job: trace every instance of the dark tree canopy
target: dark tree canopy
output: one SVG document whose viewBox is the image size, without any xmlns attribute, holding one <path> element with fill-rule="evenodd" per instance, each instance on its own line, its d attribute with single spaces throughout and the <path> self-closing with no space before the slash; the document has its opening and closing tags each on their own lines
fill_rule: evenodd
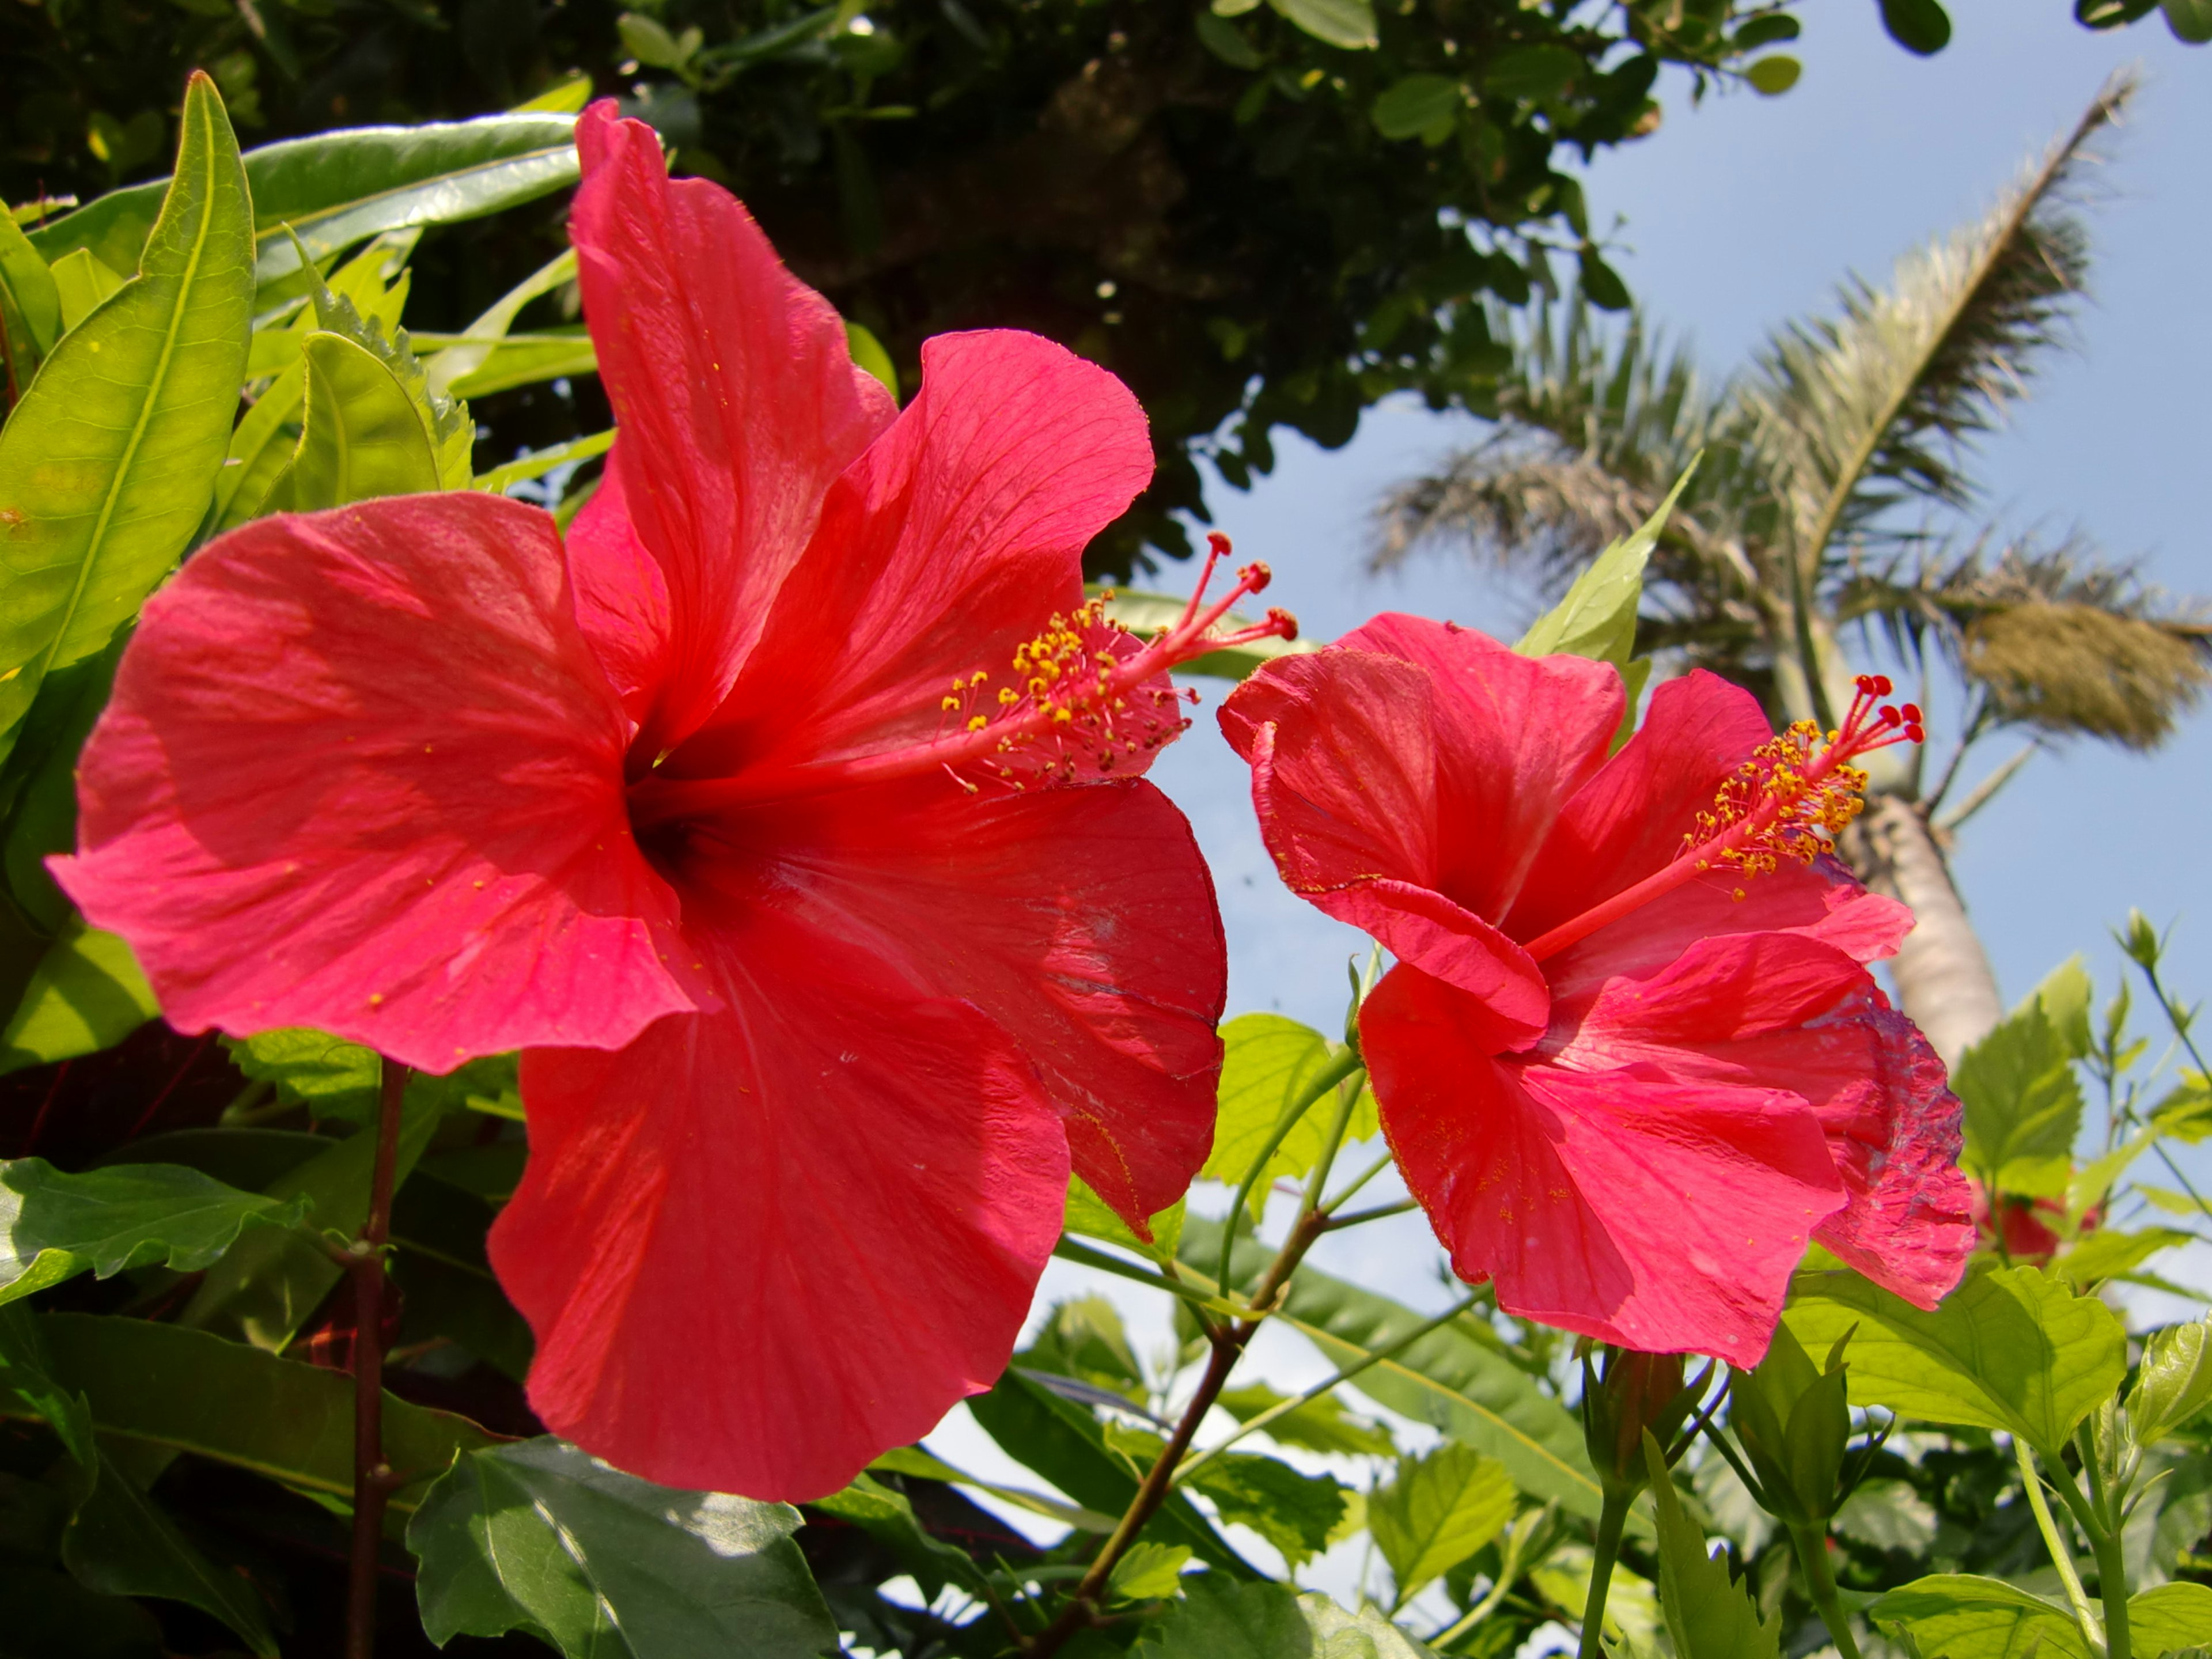
<svg viewBox="0 0 2212 1659">
<path fill-rule="evenodd" d="M 1784 7 L 1747 0 L 1274 0 L 1164 4 L 1156 0 L 880 0 L 811 9 L 792 0 L 641 0 L 633 13 L 601 0 L 15 0 L 0 13 L 0 187 L 10 200 L 96 191 L 161 170 L 185 72 L 208 67 L 250 143 L 339 125 L 471 114 L 509 106 L 582 73 L 658 125 L 687 169 L 724 181 L 745 198 L 794 268 L 884 342 L 909 388 L 924 337 L 953 328 L 1031 327 L 1110 367 L 1133 386 L 1152 419 L 1161 468 L 1152 490 L 1092 554 L 1097 572 L 1121 575 L 1188 547 L 1177 513 L 1204 514 L 1200 459 L 1238 487 L 1272 467 L 1273 427 L 1340 445 L 1368 404 L 1398 389 L 1486 413 L 1504 356 L 1480 298 L 1519 306 L 1565 261 L 1596 304 L 1625 305 L 1626 290 L 1597 250 L 1572 167 L 1605 147 L 1660 136 L 1659 70 L 1684 65 L 1683 90 L 1786 91 L 1799 66 L 1773 49 L 1799 32 Z M 543 257 L 559 233 L 546 216 L 461 231 L 424 250 L 411 322 L 454 328 Z M 504 448 L 573 435 L 601 413 L 590 387 L 567 401 L 533 392 L 480 410 Z"/>
</svg>

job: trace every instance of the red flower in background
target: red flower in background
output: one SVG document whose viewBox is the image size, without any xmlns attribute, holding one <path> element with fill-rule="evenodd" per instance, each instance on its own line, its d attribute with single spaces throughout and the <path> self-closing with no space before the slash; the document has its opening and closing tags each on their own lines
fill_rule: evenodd
<svg viewBox="0 0 2212 1659">
<path fill-rule="evenodd" d="M 1863 964 L 1892 952 L 1912 920 L 1904 907 L 1864 891 L 1823 850 L 1856 805 L 1850 755 L 1917 732 L 1917 711 L 1877 711 L 1870 683 L 1837 744 L 1823 752 L 1808 728 L 1774 738 L 1752 696 L 1703 672 L 1660 686 L 1641 730 L 1608 759 L 1625 704 L 1611 665 L 1565 656 L 1532 659 L 1455 626 L 1385 615 L 1321 653 L 1273 663 L 1226 700 L 1220 721 L 1249 763 L 1263 835 L 1287 884 L 1324 910 L 1371 933 L 1399 961 L 1361 1010 L 1361 1042 L 1398 1164 L 1466 1279 L 1493 1279 L 1506 1311 L 1641 1350 L 1705 1352 L 1747 1366 L 1762 1355 L 1808 1237 L 1917 1305 L 1932 1306 L 1956 1282 L 1974 1240 L 1966 1182 L 1956 1169 L 1960 1111 L 1934 1052 L 1875 988 Z"/>
<path fill-rule="evenodd" d="M 1208 876 L 1181 813 L 1136 773 L 1183 725 L 1164 671 L 1194 654 L 1223 604 L 1144 647 L 1082 602 L 1079 553 L 1146 483 L 1152 465 L 1142 413 L 1118 380 L 1044 340 L 1012 331 L 944 337 L 925 346 L 922 387 L 905 411 L 851 362 L 838 316 L 786 270 L 738 203 L 704 181 L 669 182 L 653 134 L 598 106 L 578 125 L 585 171 L 572 222 L 586 313 L 620 431 L 604 484 L 563 545 L 544 513 L 483 495 L 410 497 L 249 526 L 202 551 L 149 606 L 82 768 L 81 852 L 57 872 L 90 918 L 128 938 L 180 1030 L 319 1026 L 428 1070 L 520 1046 L 531 1147 L 526 1178 L 492 1234 L 494 1265 L 538 1339 L 530 1399 L 550 1428 L 653 1480 L 800 1500 L 839 1488 L 877 1451 L 915 1437 L 1001 1370 L 1058 1230 L 1070 1164 L 1134 1226 L 1180 1195 L 1209 1149 L 1225 961 Z"/>
</svg>

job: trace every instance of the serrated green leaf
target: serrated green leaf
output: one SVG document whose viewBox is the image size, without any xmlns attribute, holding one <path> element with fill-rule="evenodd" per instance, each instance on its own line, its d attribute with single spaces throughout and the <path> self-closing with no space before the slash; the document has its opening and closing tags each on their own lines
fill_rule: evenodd
<svg viewBox="0 0 2212 1659">
<path fill-rule="evenodd" d="M 1267 1424 L 1261 1431 L 1280 1443 L 1326 1455 L 1395 1456 L 1397 1447 L 1386 1428 L 1350 1414 L 1339 1397 L 1328 1393 L 1304 1402 Z M 1255 1383 L 1223 1390 L 1217 1401 L 1241 1422 L 1247 1422 L 1289 1399 L 1265 1383 Z"/>
<path fill-rule="evenodd" d="M 313 511 L 385 495 L 434 492 L 441 487 L 437 459 L 414 403 L 398 378 L 368 350 L 337 334 L 318 331 L 309 336 L 304 348 L 307 368 L 303 431 L 291 468 L 294 511 Z"/>
<path fill-rule="evenodd" d="M 1972 1273 L 1935 1312 L 1926 1312 L 1849 1271 L 1798 1273 L 1784 1320 L 1808 1352 L 1825 1352 L 1856 1326 L 1849 1350 L 1850 1397 L 1854 1405 L 1880 1405 L 1929 1422 L 1990 1428 L 2020 1435 L 2047 1459 L 2052 1459 L 2085 1416 L 2116 1391 L 2126 1371 L 2125 1332 L 2110 1309 L 2093 1297 L 2077 1296 L 2062 1279 L 2024 1267 Z"/>
<path fill-rule="evenodd" d="M 1273 9 L 1303 32 L 1329 45 L 1348 50 L 1369 50 L 1377 46 L 1376 20 L 1370 0 L 1267 0 Z"/>
<path fill-rule="evenodd" d="M 1659 1604 L 1674 1642 L 1677 1659 L 1775 1659 L 1780 1650 L 1781 1620 L 1763 1622 L 1748 1586 L 1732 1580 L 1726 1554 L 1709 1555 L 1704 1533 L 1686 1517 L 1657 1445 L 1647 1430 L 1644 1441 L 1656 1516 Z"/>
<path fill-rule="evenodd" d="M 1186 1485 L 1210 1498 L 1223 1522 L 1248 1526 L 1277 1549 L 1293 1570 L 1325 1548 L 1345 1512 L 1345 1488 L 1330 1476 L 1307 1474 L 1277 1459 L 1261 1455 L 1231 1452 L 1211 1458 L 1192 1474 Z"/>
<path fill-rule="evenodd" d="M 125 941 L 73 916 L 44 951 L 16 1008 L 0 1034 L 0 1074 L 95 1052 L 113 1045 L 159 1012 L 157 1002 Z"/>
<path fill-rule="evenodd" d="M 296 233 L 313 259 L 323 259 L 382 232 L 408 227 L 458 222 L 502 210 L 569 186 L 578 177 L 571 115 L 531 112 L 413 126 L 338 130 L 258 148 L 242 158 L 253 202 L 252 233 L 258 245 L 259 281 L 270 283 L 299 268 L 286 229 Z M 135 267 L 167 181 L 155 181 L 115 191 L 28 234 L 32 244 L 50 262 L 72 248 L 88 247 L 118 270 Z"/>
<path fill-rule="evenodd" d="M 1422 1589 L 1496 1539 L 1515 1514 L 1518 1495 L 1503 1465 L 1465 1445 L 1448 1441 L 1423 1456 L 1401 1460 L 1395 1481 L 1369 1495 L 1368 1523 L 1378 1548 L 1391 1568 L 1398 1605 L 1403 1606 Z"/>
<path fill-rule="evenodd" d="M 1179 1199 L 1175 1205 L 1147 1218 L 1152 1238 L 1149 1243 L 1142 1240 L 1078 1176 L 1071 1175 L 1063 1226 L 1066 1232 L 1111 1243 L 1158 1260 L 1172 1260 L 1181 1238 L 1186 1212 L 1186 1200 Z"/>
<path fill-rule="evenodd" d="M 1869 1619 L 1887 1632 L 1911 1639 L 1918 1652 L 1949 1659 L 2008 1659 L 2033 1652 L 2043 1659 L 2093 1659 L 2076 1626 L 2065 1607 L 2000 1580 L 1975 1575 L 1934 1575 L 1886 1592 L 1866 1610 Z"/>
<path fill-rule="evenodd" d="M 1224 1047 L 1213 1145 L 1200 1177 L 1240 1184 L 1286 1109 L 1310 1091 L 1313 1080 L 1343 1048 L 1311 1028 L 1282 1016 L 1255 1013 L 1237 1017 L 1220 1028 Z M 1278 1180 L 1300 1179 L 1310 1172 L 1324 1150 L 1333 1109 L 1325 1098 L 1312 1104 L 1270 1157 L 1249 1201 L 1255 1223 L 1263 1219 L 1270 1188 Z M 1372 1092 L 1364 1087 L 1344 1138 L 1349 1145 L 1379 1133 L 1379 1119 Z"/>
<path fill-rule="evenodd" d="M 1522 655 L 1573 654 L 1626 665 L 1632 654 L 1643 574 L 1667 520 L 1697 467 L 1693 460 L 1653 514 L 1637 531 L 1609 545 L 1575 581 L 1559 604 L 1533 624 L 1514 647 Z"/>
<path fill-rule="evenodd" d="M 102 1279 L 128 1269 L 159 1263 L 178 1272 L 199 1272 L 220 1257 L 250 1222 L 285 1228 L 296 1224 L 307 1207 L 303 1200 L 287 1202 L 236 1190 L 187 1167 L 129 1164 L 71 1175 L 56 1170 L 40 1158 L 0 1162 L 0 1304 L 14 1300 L 88 1270 Z"/>
<path fill-rule="evenodd" d="M 2212 1403 L 2212 1322 L 2202 1321 L 2157 1330 L 2146 1339 L 2142 1363 L 2125 1403 L 2130 1432 L 2136 1445 L 2149 1446 L 2183 1426 Z"/>
<path fill-rule="evenodd" d="M 2084 1103 L 2072 1061 L 2086 1048 L 2088 982 L 2076 957 L 2055 970 L 1994 1030 L 1966 1052 L 1953 1072 L 1951 1084 L 1964 1105 L 1962 1166 L 1998 1191 L 2032 1197 L 2063 1195 L 2072 1171 L 2072 1150 Z"/>
<path fill-rule="evenodd" d="M 351 1378 L 178 1325 L 137 1319 L 69 1313 L 30 1316 L 19 1305 L 0 1310 L 0 1322 L 18 1314 L 32 1320 L 46 1347 L 53 1384 L 88 1399 L 91 1426 L 99 1432 L 159 1452 L 191 1453 L 258 1474 L 304 1492 L 349 1499 L 353 1486 L 353 1390 Z M 489 1436 L 466 1419 L 404 1401 L 387 1393 L 383 1402 L 386 1456 L 407 1482 L 392 1495 L 392 1508 L 402 1516 L 412 1514 L 426 1483 L 447 1468 L 459 1453 L 492 1443 Z M 28 1415 L 0 1400 L 0 1415 Z"/>
<path fill-rule="evenodd" d="M 1109 1599 L 1125 1601 L 1164 1600 L 1180 1595 L 1182 1571 L 1192 1557 L 1188 1547 L 1140 1542 L 1131 1547 L 1116 1565 L 1109 1578 Z"/>
<path fill-rule="evenodd" d="M 1273 1583 L 1241 1584 L 1209 1574 L 1183 1578 L 1184 1598 L 1145 1626 L 1133 1651 L 1140 1659 L 1431 1659 L 1430 1652 L 1369 1604 L 1352 1614 L 1325 1595 Z"/>
<path fill-rule="evenodd" d="M 251 210 L 234 136 L 210 78 L 197 73 L 185 93 L 178 185 L 166 197 L 137 275 L 86 321 L 64 336 L 0 433 L 0 733 L 16 726 L 47 673 L 98 652 L 180 555 L 204 516 L 227 447 L 244 370 L 252 301 Z"/>
<path fill-rule="evenodd" d="M 1272 636 L 1208 653 L 1178 666 L 1177 672 L 1242 681 L 1266 662 L 1284 655 L 1310 653 L 1320 648 L 1318 642 L 1303 638 L 1289 641 Z M 1086 592 L 1097 598 L 1110 591 L 1113 596 L 1105 606 L 1108 617 L 1139 635 L 1152 636 L 1174 625 L 1182 615 L 1188 602 L 1167 594 L 1116 588 L 1109 590 L 1095 584 L 1086 588 Z M 1216 627 L 1231 632 L 1253 625 L 1252 619 L 1233 612 L 1224 616 Z"/>
</svg>

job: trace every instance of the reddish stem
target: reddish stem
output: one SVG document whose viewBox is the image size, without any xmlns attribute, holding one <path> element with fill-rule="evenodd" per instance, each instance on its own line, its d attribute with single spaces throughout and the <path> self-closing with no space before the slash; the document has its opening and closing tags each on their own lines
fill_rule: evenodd
<svg viewBox="0 0 2212 1659">
<path fill-rule="evenodd" d="M 408 1069 L 386 1057 L 384 1060 L 369 1207 L 362 1227 L 347 1254 L 346 1268 L 351 1280 L 356 1320 L 352 1363 L 356 1385 L 354 1506 L 345 1659 L 374 1659 L 380 1549 L 384 1518 L 393 1474 L 384 1458 L 381 1437 L 384 1262 Z"/>
</svg>

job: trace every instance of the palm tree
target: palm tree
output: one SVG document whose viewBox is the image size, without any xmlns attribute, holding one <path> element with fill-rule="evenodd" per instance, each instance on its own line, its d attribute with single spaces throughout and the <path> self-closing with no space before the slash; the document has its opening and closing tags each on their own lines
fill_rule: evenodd
<svg viewBox="0 0 2212 1659">
<path fill-rule="evenodd" d="M 2027 390 L 2037 361 L 2063 340 L 2089 264 L 2081 177 L 2136 89 L 2124 76 L 1984 216 L 1901 259 L 1886 288 L 1847 283 L 1836 313 L 1781 329 L 1740 373 L 1714 385 L 1635 319 L 1608 339 L 1578 294 L 1538 312 L 1518 335 L 1492 433 L 1433 473 L 1396 487 L 1378 507 L 1372 564 L 1388 568 L 1425 544 L 1451 543 L 1560 589 L 1597 550 L 1646 519 L 1694 458 L 1704 456 L 1652 560 L 1638 639 L 1671 662 L 1707 667 L 1756 692 L 1777 722 L 1808 718 L 1831 727 L 1851 683 L 1847 640 L 1863 659 L 1887 652 L 1931 683 L 1946 676 L 1958 714 L 1949 756 L 1929 781 L 1916 750 L 1884 751 L 1864 815 L 1843 848 L 1866 881 L 1912 906 L 1919 923 L 1893 966 L 1902 1004 L 1951 1062 L 2002 1016 L 1994 976 L 1948 870 L 1950 835 L 2043 745 L 2076 734 L 2145 750 L 2162 741 L 2212 678 L 2212 623 L 2197 604 L 2173 601 L 2077 537 L 2053 545 L 1973 527 L 1972 446 Z M 2027 744 L 1947 810 L 1968 750 L 2003 730 L 2027 733 Z"/>
</svg>

